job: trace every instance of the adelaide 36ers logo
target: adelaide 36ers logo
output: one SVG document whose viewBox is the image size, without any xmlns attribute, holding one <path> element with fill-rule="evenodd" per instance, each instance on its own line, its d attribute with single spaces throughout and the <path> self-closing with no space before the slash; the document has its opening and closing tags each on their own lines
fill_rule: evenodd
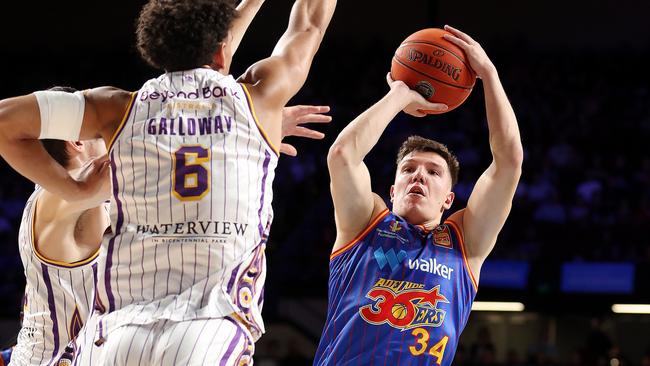
<svg viewBox="0 0 650 366">
<path fill-rule="evenodd" d="M 389 280 L 380 278 L 366 296 L 374 302 L 360 308 L 359 312 L 362 318 L 367 322 L 374 325 L 381 325 L 387 322 L 390 326 L 403 330 L 424 326 L 439 327 L 444 321 L 446 312 L 438 308 L 438 303 L 449 303 L 446 297 L 440 293 L 440 285 L 426 291 L 423 284 L 401 281 Z"/>
</svg>

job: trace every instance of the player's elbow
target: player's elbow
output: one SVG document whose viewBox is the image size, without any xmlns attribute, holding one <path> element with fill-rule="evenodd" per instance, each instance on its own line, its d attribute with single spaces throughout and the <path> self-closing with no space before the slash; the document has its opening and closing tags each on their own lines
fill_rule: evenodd
<svg viewBox="0 0 650 366">
<path fill-rule="evenodd" d="M 352 154 L 349 147 L 340 141 L 336 141 L 330 148 L 327 157 L 327 162 L 329 170 L 333 171 L 343 166 L 350 165 L 352 161 Z"/>
<path fill-rule="evenodd" d="M 500 144 L 493 146 L 493 156 L 496 163 L 503 168 L 516 169 L 521 169 L 524 158 L 524 152 L 523 147 L 519 138 L 512 138 L 504 141 Z"/>
<path fill-rule="evenodd" d="M 317 35 L 322 39 L 333 15 L 336 6 L 337 0 L 296 0 L 292 13 L 292 23 L 297 26 L 296 28 L 304 32 L 311 32 Z"/>
<path fill-rule="evenodd" d="M 10 124 L 12 118 L 11 115 L 11 102 L 6 99 L 4 100 L 0 100 L 0 138 L 4 141 L 12 139 L 16 135 L 13 133 L 17 131 L 14 125 L 13 128 Z"/>
<path fill-rule="evenodd" d="M 509 155 L 510 157 L 510 164 L 516 167 L 517 167 L 520 171 L 523 164 L 524 158 L 524 152 L 522 144 L 518 141 L 517 143 L 513 144 L 510 149 L 511 150 Z"/>
<path fill-rule="evenodd" d="M 513 146 L 506 149 L 499 154 L 494 156 L 494 163 L 498 169 L 504 172 L 508 172 L 509 175 L 513 176 L 518 179 L 519 179 L 522 173 L 522 169 L 524 157 L 524 152 L 520 145 L 518 146 Z"/>
</svg>

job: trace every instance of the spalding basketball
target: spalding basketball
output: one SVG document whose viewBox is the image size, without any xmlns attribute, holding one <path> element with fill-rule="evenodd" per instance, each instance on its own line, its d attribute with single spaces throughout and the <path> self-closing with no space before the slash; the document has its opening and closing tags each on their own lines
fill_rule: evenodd
<svg viewBox="0 0 650 366">
<path fill-rule="evenodd" d="M 400 80 L 404 82 L 412 89 L 417 91 L 431 102 L 447 104 L 449 108 L 444 111 L 424 111 L 437 114 L 447 112 L 457 107 L 464 102 L 471 92 L 476 80 L 476 75 L 467 62 L 464 51 L 459 47 L 443 38 L 443 34 L 452 34 L 441 29 L 432 28 L 419 31 L 411 35 L 403 41 L 397 50 L 392 60 L 391 73 L 392 80 Z"/>
</svg>

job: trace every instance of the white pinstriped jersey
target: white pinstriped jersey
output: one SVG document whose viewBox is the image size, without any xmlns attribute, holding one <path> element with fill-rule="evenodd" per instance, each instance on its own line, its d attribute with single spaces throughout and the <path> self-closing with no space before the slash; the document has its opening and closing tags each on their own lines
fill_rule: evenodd
<svg viewBox="0 0 650 366">
<path fill-rule="evenodd" d="M 67 345 L 77 334 L 88 317 L 94 300 L 94 286 L 97 273 L 97 264 L 100 251 L 88 259 L 70 264 L 51 261 L 39 254 L 34 245 L 34 218 L 37 200 L 43 189 L 38 186 L 26 203 L 19 232 L 19 249 L 26 279 L 22 327 L 12 354 L 11 365 L 49 365 L 56 361 Z"/>
<path fill-rule="evenodd" d="M 111 161 L 113 190 L 111 219 L 114 235 L 103 242 L 108 258 L 100 280 L 102 305 L 107 312 L 99 318 L 98 336 L 102 337 L 123 324 L 146 324 L 158 319 L 181 320 L 222 317 L 234 313 L 247 324 L 256 338 L 263 332 L 260 310 L 262 305 L 265 270 L 264 248 L 272 219 L 272 184 L 278 157 L 277 152 L 269 143 L 255 116 L 254 108 L 246 89 L 231 76 L 225 76 L 211 69 L 196 69 L 187 71 L 168 73 L 147 82 L 134 96 L 134 100 L 109 148 Z"/>
</svg>

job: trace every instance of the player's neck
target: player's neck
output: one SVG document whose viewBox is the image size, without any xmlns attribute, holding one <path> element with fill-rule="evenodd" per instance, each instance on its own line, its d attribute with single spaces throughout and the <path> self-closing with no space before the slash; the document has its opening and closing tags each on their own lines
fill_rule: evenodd
<svg viewBox="0 0 650 366">
<path fill-rule="evenodd" d="M 441 218 L 440 216 L 435 217 L 431 218 L 432 217 L 426 217 L 418 213 L 409 213 L 401 214 L 396 212 L 396 214 L 400 216 L 410 224 L 416 226 L 420 226 L 424 228 L 428 231 L 433 229 L 440 224 Z"/>
</svg>

